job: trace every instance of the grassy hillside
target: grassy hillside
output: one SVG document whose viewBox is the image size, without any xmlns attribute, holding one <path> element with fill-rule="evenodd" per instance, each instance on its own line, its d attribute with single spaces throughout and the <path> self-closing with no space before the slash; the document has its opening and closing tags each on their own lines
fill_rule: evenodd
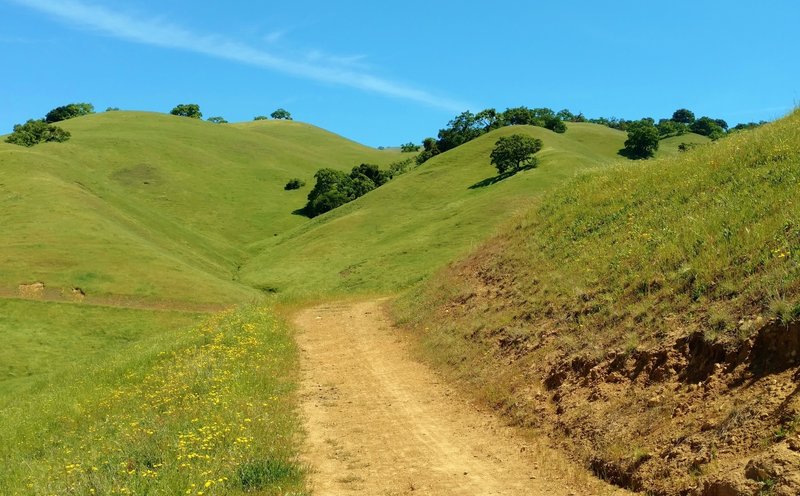
<svg viewBox="0 0 800 496">
<path fill-rule="evenodd" d="M 320 166 L 348 169 L 361 162 L 388 164 L 400 154 L 370 149 L 313 127 L 295 122 L 259 122 L 238 126 L 216 125 L 187 118 L 135 112 L 109 112 L 60 122 L 74 137 L 65 144 L 44 144 L 31 149 L 5 144 L 0 149 L 0 166 L 5 174 L 0 186 L 0 201 L 6 214 L 1 221 L 5 238 L 0 250 L 0 286 L 11 292 L 20 284 L 39 280 L 54 288 L 80 287 L 88 294 L 123 294 L 147 298 L 212 302 L 239 302 L 250 292 L 234 283 L 247 244 L 283 232 L 302 223 L 305 219 L 291 213 L 305 203 L 305 190 L 287 192 L 282 189 L 287 180 L 297 176 L 311 183 L 313 174 Z"/>
<path fill-rule="evenodd" d="M 584 169 L 611 163 L 619 158 L 617 154 L 625 139 L 625 133 L 594 124 L 571 124 L 566 134 L 557 134 L 542 128 L 525 126 L 507 127 L 488 134 L 437 157 L 361 198 L 282 235 L 255 245 L 261 253 L 245 264 L 242 280 L 257 286 L 274 288 L 284 293 L 301 295 L 352 292 L 386 292 L 405 288 L 428 275 L 437 268 L 473 247 L 519 212 L 529 208 L 540 195 Z M 496 171 L 490 163 L 489 155 L 498 137 L 520 132 L 544 140 L 544 148 L 539 154 L 539 167 L 497 182 Z"/>
<path fill-rule="evenodd" d="M 0 356 L 0 492 L 4 494 L 41 493 L 111 494 L 178 493 L 203 491 L 207 484 L 225 487 L 225 494 L 302 486 L 302 474 L 292 460 L 294 423 L 290 400 L 295 356 L 286 328 L 262 310 L 229 311 L 204 326 L 186 331 L 208 312 L 257 298 L 261 293 L 238 282 L 238 267 L 247 256 L 247 244 L 289 230 L 307 220 L 291 213 L 304 205 L 307 190 L 284 192 L 283 185 L 294 176 L 310 182 L 319 167 L 349 169 L 362 162 L 389 164 L 400 154 L 370 149 L 310 126 L 294 122 L 274 122 L 224 126 L 172 116 L 134 112 L 110 112 L 58 123 L 72 133 L 71 141 L 28 148 L 0 143 L 0 231 L 0 335 L 8 347 Z M 44 283 L 42 290 L 20 287 L 35 282 Z M 211 433 L 215 443 L 200 442 Z"/>
<path fill-rule="evenodd" d="M 348 170 L 364 161 L 384 166 L 410 155 L 368 148 L 315 127 L 292 121 L 263 121 L 224 125 L 152 113 L 108 112 L 60 122 L 73 136 L 68 142 L 24 148 L 0 142 L 0 231 L 0 334 L 11 350 L 0 354 L 0 462 L 9 469 L 0 474 L 0 492 L 17 493 L 28 480 L 42 493 L 195 492 L 222 485 L 221 492 L 273 491 L 257 481 L 271 480 L 284 487 L 302 487 L 302 475 L 293 458 L 295 422 L 290 410 L 295 354 L 286 327 L 263 308 L 228 309 L 197 325 L 208 313 L 276 291 L 287 300 L 406 289 L 477 246 L 524 213 L 541 208 L 541 198 L 586 170 L 610 193 L 626 182 L 618 178 L 662 162 L 630 165 L 602 176 L 618 160 L 626 134 L 594 124 L 571 124 L 565 135 L 526 126 L 502 128 L 439 156 L 351 203 L 312 220 L 292 213 L 304 205 L 316 171 L 323 167 Z M 488 157 L 498 137 L 521 132 L 544 140 L 538 167 L 500 181 Z M 544 231 L 556 240 L 560 224 L 538 225 L 530 214 L 515 232 Z M 675 154 L 680 141 L 704 141 L 692 136 L 663 141 L 659 154 Z M 309 184 L 299 191 L 283 191 L 284 183 L 297 176 Z M 584 180 L 581 195 L 594 196 L 592 181 Z M 513 264 L 536 259 L 522 249 Z M 545 248 L 554 249 L 560 241 L 547 241 Z M 516 241 L 532 249 L 528 238 Z"/>
<path fill-rule="evenodd" d="M 708 137 L 692 133 L 671 137 L 661 140 L 659 143 L 659 149 L 656 154 L 656 158 L 665 158 L 678 155 L 680 152 L 679 147 L 681 144 L 698 145 L 708 144 L 712 141 Z"/>
<path fill-rule="evenodd" d="M 694 487 L 737 487 L 750 492 L 793 485 L 771 468 L 746 480 L 728 480 L 749 464 L 797 465 L 781 451 L 800 423 L 800 404 L 796 396 L 800 330 L 800 218 L 800 110 L 778 122 L 666 159 L 623 164 L 582 175 L 547 196 L 517 223 L 404 298 L 397 306 L 398 317 L 419 329 L 428 355 L 519 422 L 555 429 L 559 439 L 586 459 L 600 475 L 627 486 L 662 494 L 676 494 Z"/>
<path fill-rule="evenodd" d="M 67 375 L 73 380 L 84 375 L 85 367 L 113 360 L 115 356 L 127 353 L 128 348 L 168 330 L 184 328 L 201 320 L 204 315 L 188 312 L 116 308 L 21 300 L 0 300 L 0 332 L 4 345 L 0 351 L 0 408 L 24 395 L 45 391 L 54 380 L 63 380 Z"/>
<path fill-rule="evenodd" d="M 72 364 L 73 374 L 51 377 L 46 388 L 26 392 L 0 408 L 0 494 L 262 494 L 266 495 L 303 494 L 303 471 L 296 459 L 298 422 L 292 408 L 297 355 L 286 325 L 275 319 L 270 308 L 245 307 L 216 314 L 198 325 L 139 335 L 134 342 Z M 105 318 L 123 322 L 132 315 L 109 315 Z M 90 344 L 99 337 L 88 331 Z M 61 332 L 73 334 L 75 330 L 64 327 Z M 62 319 L 63 325 L 82 324 Z M 147 324 L 146 316 L 134 326 Z M 72 345 L 66 351 L 80 352 Z"/>
</svg>

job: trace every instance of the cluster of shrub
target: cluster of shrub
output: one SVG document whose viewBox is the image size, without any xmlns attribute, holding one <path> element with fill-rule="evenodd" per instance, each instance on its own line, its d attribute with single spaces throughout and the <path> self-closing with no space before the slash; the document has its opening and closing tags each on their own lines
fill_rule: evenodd
<svg viewBox="0 0 800 496">
<path fill-rule="evenodd" d="M 652 156 L 657 149 L 659 140 L 692 132 L 715 140 L 730 132 L 754 128 L 763 125 L 766 121 L 739 124 L 730 129 L 726 121 L 705 116 L 696 119 L 693 112 L 687 109 L 679 109 L 673 113 L 672 117 L 661 119 L 657 122 L 649 117 L 638 120 L 629 120 L 612 117 L 587 118 L 581 113 L 575 114 L 566 109 L 556 112 L 548 108 L 532 108 L 522 107 L 507 108 L 504 112 L 498 112 L 494 109 L 486 109 L 475 114 L 468 111 L 462 113 L 449 122 L 447 126 L 439 131 L 438 138 L 426 138 L 422 143 L 422 150 L 416 160 L 420 164 L 437 155 L 500 127 L 512 125 L 531 125 L 543 127 L 561 133 L 566 132 L 566 122 L 584 122 L 593 123 L 628 132 L 629 136 L 622 154 L 632 158 L 646 158 Z M 402 152 L 418 152 L 421 147 L 413 143 L 407 143 L 400 146 Z"/>
<path fill-rule="evenodd" d="M 58 107 L 47 113 L 43 119 L 29 119 L 26 123 L 14 125 L 12 133 L 4 140 L 8 143 L 29 147 L 46 142 L 65 142 L 71 137 L 70 133 L 60 127 L 53 125 L 54 123 L 85 115 L 94 113 L 94 106 L 89 103 L 73 103 Z"/>
<path fill-rule="evenodd" d="M 629 158 L 640 159 L 652 157 L 657 150 L 660 140 L 669 137 L 678 136 L 692 132 L 716 140 L 731 132 L 754 128 L 764 124 L 766 122 L 739 124 L 733 128 L 729 128 L 728 123 L 722 119 L 715 119 L 705 116 L 696 119 L 694 112 L 683 108 L 675 111 L 671 118 L 660 119 L 657 124 L 653 118 L 646 118 L 636 121 L 626 121 L 623 130 L 628 131 L 628 138 L 621 153 Z M 686 151 L 691 146 L 681 146 L 680 151 Z"/>
<path fill-rule="evenodd" d="M 543 127 L 558 133 L 566 132 L 566 126 L 563 111 L 557 113 L 548 108 L 536 108 L 532 109 L 522 106 L 507 109 L 503 112 L 499 112 L 492 108 L 486 109 L 476 113 L 466 111 L 460 114 L 450 121 L 447 126 L 438 132 L 438 138 L 426 138 L 422 144 L 423 151 L 417 156 L 417 161 L 420 165 L 434 156 L 447 151 L 498 128 L 514 125 L 529 125 Z M 420 148 L 414 149 L 414 145 L 410 143 L 401 146 L 402 151 L 416 151 Z"/>
<path fill-rule="evenodd" d="M 203 115 L 198 104 L 190 103 L 192 104 L 180 104 L 173 108 L 170 113 L 176 116 L 198 119 L 202 119 Z M 285 109 L 280 108 L 271 113 L 269 117 L 262 115 L 254 117 L 255 121 L 272 119 L 285 120 L 292 120 L 291 114 Z M 229 122 L 223 117 L 219 116 L 215 116 L 207 119 L 208 122 L 219 124 L 225 124 Z"/>
<path fill-rule="evenodd" d="M 352 169 L 350 173 L 328 168 L 319 169 L 315 174 L 315 185 L 309 194 L 307 203 L 301 212 L 309 217 L 314 217 L 347 203 L 381 186 L 390 180 L 408 171 L 415 163 L 414 157 L 391 163 L 387 170 L 382 170 L 376 165 L 363 163 Z M 298 178 L 293 178 L 284 186 L 284 190 L 296 190 L 305 186 L 305 182 Z"/>
<path fill-rule="evenodd" d="M 383 185 L 391 179 L 391 174 L 387 171 L 380 170 L 378 166 L 371 164 L 362 164 L 353 168 L 350 173 L 328 168 L 324 168 L 317 171 L 314 177 L 316 182 L 308 197 L 308 201 L 303 211 L 308 217 L 313 217 L 329 211 L 353 200 Z"/>
</svg>

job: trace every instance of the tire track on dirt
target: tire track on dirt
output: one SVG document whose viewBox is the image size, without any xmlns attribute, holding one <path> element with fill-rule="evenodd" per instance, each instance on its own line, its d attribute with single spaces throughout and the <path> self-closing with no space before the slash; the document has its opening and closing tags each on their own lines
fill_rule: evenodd
<svg viewBox="0 0 800 496">
<path fill-rule="evenodd" d="M 412 358 L 405 337 L 392 326 L 379 300 L 356 303 L 328 304 L 304 310 L 296 316 L 297 340 L 302 351 L 301 407 L 307 433 L 304 460 L 312 469 L 312 487 L 317 495 L 359 494 L 370 495 L 581 495 L 623 493 L 596 480 L 535 440 L 526 439 L 512 428 L 506 427 L 493 416 L 478 410 L 425 366 Z"/>
</svg>

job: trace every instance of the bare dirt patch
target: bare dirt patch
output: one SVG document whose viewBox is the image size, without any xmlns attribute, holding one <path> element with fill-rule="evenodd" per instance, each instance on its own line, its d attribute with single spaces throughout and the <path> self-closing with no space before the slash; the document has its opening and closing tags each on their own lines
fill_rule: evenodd
<svg viewBox="0 0 800 496">
<path fill-rule="evenodd" d="M 505 425 L 494 416 L 479 409 L 424 365 L 412 358 L 406 336 L 392 325 L 379 300 L 353 304 L 330 304 L 303 310 L 294 320 L 299 330 L 297 340 L 302 351 L 301 406 L 307 432 L 304 460 L 312 467 L 312 483 L 315 494 L 418 495 L 581 495 L 623 493 L 590 476 L 584 469 L 571 463 L 540 440 L 532 439 Z"/>
<path fill-rule="evenodd" d="M 35 282 L 31 283 L 20 284 L 18 287 L 18 293 L 20 297 L 28 299 L 40 299 L 44 296 L 46 287 L 44 283 L 40 282 Z"/>
</svg>

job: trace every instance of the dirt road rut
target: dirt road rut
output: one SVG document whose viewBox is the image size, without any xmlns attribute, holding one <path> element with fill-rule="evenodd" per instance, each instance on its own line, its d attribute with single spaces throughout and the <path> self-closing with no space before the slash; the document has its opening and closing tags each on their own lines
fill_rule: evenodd
<svg viewBox="0 0 800 496">
<path fill-rule="evenodd" d="M 412 358 L 402 333 L 391 326 L 380 301 L 326 305 L 303 310 L 295 319 L 302 356 L 301 406 L 307 433 L 304 460 L 312 469 L 311 479 L 314 495 L 565 495 L 610 494 L 618 492 L 594 479 L 539 443 L 524 438 L 489 414 L 479 411 L 429 369 Z"/>
</svg>

